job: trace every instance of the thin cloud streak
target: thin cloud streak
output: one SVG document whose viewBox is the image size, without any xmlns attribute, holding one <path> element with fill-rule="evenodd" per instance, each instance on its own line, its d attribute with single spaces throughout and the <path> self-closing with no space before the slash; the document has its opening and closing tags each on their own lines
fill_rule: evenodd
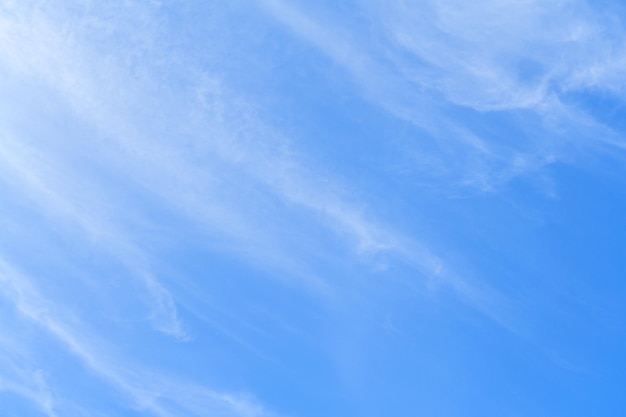
<svg viewBox="0 0 626 417">
<path fill-rule="evenodd" d="M 620 75 L 626 73 L 625 59 L 615 59 L 616 51 L 626 51 L 626 45 L 622 42 L 624 30 L 619 23 L 591 10 L 585 2 L 574 0 L 545 5 L 540 2 L 502 2 L 487 0 L 469 5 L 462 2 L 425 0 L 418 5 L 397 1 L 386 2 L 384 6 L 371 1 L 357 1 L 354 5 L 361 20 L 358 25 L 346 24 L 348 17 L 331 13 L 322 6 L 315 7 L 279 0 L 258 0 L 258 4 L 270 15 L 345 70 L 366 99 L 398 118 L 408 121 L 431 136 L 414 143 L 414 170 L 446 189 L 452 184 L 493 192 L 514 178 L 540 172 L 542 168 L 555 162 L 580 159 L 575 150 L 582 146 L 599 154 L 604 146 L 624 147 L 624 139 L 580 108 L 567 97 L 572 93 L 601 91 L 624 99 L 624 90 Z M 473 126 L 471 112 L 459 118 L 459 109 L 468 109 L 478 115 L 487 112 L 531 114 L 543 120 L 543 129 L 531 132 L 523 125 L 514 126 L 527 137 L 513 144 L 499 135 L 478 133 Z M 422 142 L 435 141 L 434 150 Z"/>
<path fill-rule="evenodd" d="M 95 56 L 76 47 L 68 51 L 65 42 L 57 41 L 61 44 L 47 60 L 51 64 L 43 65 L 14 61 L 24 60 L 21 56 L 9 56 L 7 63 L 18 68 L 27 68 L 42 77 L 88 119 L 105 132 L 112 145 L 121 150 L 123 154 L 115 153 L 119 161 L 111 161 L 130 174 L 138 182 L 198 222 L 206 224 L 209 228 L 239 239 L 242 235 L 255 246 L 276 247 L 266 257 L 279 264 L 289 260 L 282 260 L 276 255 L 285 249 L 280 242 L 268 241 L 268 234 L 249 220 L 251 212 L 241 212 L 239 197 L 232 201 L 218 173 L 211 170 L 211 165 L 216 165 L 216 169 L 226 169 L 239 178 L 237 183 L 260 183 L 278 198 L 320 214 L 326 219 L 325 226 L 347 235 L 356 245 L 356 251 L 384 250 L 393 245 L 394 238 L 380 226 L 364 217 L 340 197 L 340 192 L 312 179 L 320 176 L 314 170 L 301 166 L 293 156 L 288 143 L 260 121 L 249 120 L 250 131 L 237 134 L 233 132 L 236 128 L 213 119 L 211 114 L 206 114 L 199 127 L 207 128 L 210 136 L 191 138 L 207 153 L 202 156 L 209 159 L 203 168 L 197 167 L 192 156 L 182 152 L 164 137 L 154 137 L 150 131 L 110 110 L 121 108 L 116 102 L 110 102 L 107 94 L 99 91 L 98 80 L 91 75 L 99 72 L 88 70 L 99 60 Z M 44 49 L 51 53 L 44 45 L 55 38 L 54 23 L 43 20 L 40 30 L 28 29 L 34 33 L 28 44 L 35 43 L 35 49 Z M 219 101 L 226 120 L 231 116 L 249 113 L 243 106 L 229 108 L 230 104 L 241 102 L 233 97 L 213 97 Z M 124 74 L 124 68 L 114 67 L 105 72 L 119 75 L 119 79 L 108 77 L 109 89 L 120 92 L 129 83 Z M 151 103 L 150 93 L 138 90 L 132 102 Z M 23 38 L 21 26 L 14 35 L 7 35 L 11 40 Z M 197 113 L 198 109 L 206 111 L 200 103 L 192 106 L 188 113 Z M 183 119 L 169 124 L 185 125 L 188 121 Z M 137 114 L 132 107 L 125 113 Z"/>
<path fill-rule="evenodd" d="M 71 225 L 76 224 L 84 234 L 86 241 L 102 247 L 126 266 L 137 280 L 142 283 L 151 300 L 152 315 L 155 319 L 155 325 L 158 330 L 182 340 L 187 337 L 178 318 L 176 306 L 172 296 L 147 268 L 148 257 L 132 244 L 130 239 L 118 230 L 118 226 L 106 220 L 107 216 L 98 209 L 102 194 L 95 198 L 93 184 L 88 189 L 72 181 L 71 176 L 62 174 L 59 169 L 54 169 L 54 163 L 34 149 L 13 141 L 5 133 L 0 140 L 0 158 L 2 165 L 0 172 L 5 179 L 21 192 L 26 193 L 45 215 L 58 216 Z"/>
<path fill-rule="evenodd" d="M 127 233 L 126 206 L 142 212 L 140 200 L 119 201 L 111 196 L 112 213 L 101 209 L 110 194 L 103 178 L 111 171 L 127 179 L 129 189 L 149 192 L 162 205 L 202 229 L 204 235 L 229 241 L 240 258 L 269 265 L 275 274 L 285 271 L 301 285 L 325 295 L 333 294 L 336 284 L 318 276 L 305 260 L 308 252 L 297 248 L 280 227 L 297 227 L 298 218 L 290 218 L 291 210 L 312 219 L 350 251 L 355 260 L 369 259 L 371 255 L 385 254 L 409 266 L 420 277 L 452 289 L 463 301 L 503 324 L 509 322 L 495 301 L 499 296 L 492 290 L 480 290 L 455 274 L 443 259 L 414 238 L 404 236 L 357 207 L 338 178 L 325 182 L 324 168 L 302 163 L 292 143 L 261 121 L 241 97 L 228 91 L 227 83 L 193 68 L 194 62 L 175 67 L 174 73 L 162 74 L 125 57 L 128 52 L 104 36 L 97 47 L 84 40 L 95 36 L 78 22 L 60 31 L 61 24 L 41 9 L 33 18 L 25 7 L 21 20 L 4 19 L 4 29 L 0 29 L 0 61 L 16 85 L 36 84 L 58 100 L 62 111 L 95 129 L 90 135 L 81 135 L 80 149 L 87 155 L 98 155 L 99 168 L 95 175 L 83 175 L 82 168 L 64 164 L 65 156 L 46 143 L 47 138 L 13 133 L 9 128 L 2 133 L 0 155 L 5 181 L 29 196 L 46 216 L 57 217 L 81 230 L 82 238 L 120 262 L 143 286 L 150 299 L 154 327 L 183 341 L 188 337 L 179 319 L 175 297 L 167 290 L 168 282 L 161 282 L 151 273 L 153 261 L 141 238 Z M 171 380 L 162 380 L 146 371 L 130 370 L 99 352 L 81 327 L 75 329 L 56 317 L 36 311 L 43 301 L 11 280 L 21 312 L 57 338 L 71 352 L 97 374 L 131 397 L 137 406 L 161 416 L 177 415 L 177 410 L 167 405 L 172 400 L 181 411 L 196 416 L 211 408 L 225 416 L 260 416 L 269 414 L 253 404 L 192 385 L 179 388 Z M 373 98 L 384 97 L 391 111 L 417 110 L 393 99 L 405 82 L 347 41 L 329 52 L 358 77 L 358 82 L 371 86 L 369 93 Z M 258 213 L 274 210 L 280 202 L 289 206 L 285 219 L 267 218 Z M 333 41 L 313 24 L 304 27 L 316 32 L 313 40 L 323 49 Z M 489 153 L 488 146 L 478 140 L 467 140 L 478 152 Z M 294 27 L 307 21 L 293 9 L 285 19 L 296 19 Z M 158 85 L 164 77 L 183 81 L 169 88 Z M 73 149 L 77 138 L 59 138 L 65 149 Z M 162 60 L 176 62 L 179 57 L 163 52 Z M 147 49 L 145 55 L 159 55 L 161 51 Z M 131 36 L 122 28 L 117 28 L 119 36 Z M 191 391 L 196 402 L 184 401 Z M 42 52 L 25 55 L 24 50 Z M 214 115 L 215 103 L 221 111 Z"/>
<path fill-rule="evenodd" d="M 33 22 L 25 18 L 20 24 L 10 23 L 2 34 L 8 46 L 1 55 L 6 66 L 17 74 L 18 79 L 41 80 L 71 106 L 81 118 L 97 127 L 105 138 L 93 138 L 88 145 L 105 160 L 109 168 L 125 174 L 135 183 L 159 197 L 161 202 L 203 226 L 208 233 L 219 234 L 236 243 L 237 252 L 253 262 L 265 263 L 275 270 L 284 270 L 321 294 L 332 294 L 334 288 L 297 260 L 302 255 L 293 251 L 277 225 L 269 225 L 242 202 L 242 195 L 258 196 L 260 205 L 277 199 L 293 204 L 305 213 L 315 213 L 323 226 L 345 242 L 357 256 L 386 253 L 399 257 L 425 277 L 446 284 L 455 274 L 445 268 L 443 259 L 416 240 L 402 235 L 363 214 L 342 196 L 342 187 L 319 181 L 321 169 L 302 165 L 289 141 L 258 119 L 242 99 L 232 95 L 223 83 L 205 75 L 199 83 L 187 78 L 198 73 L 191 62 L 177 77 L 187 80 L 178 93 L 160 89 L 172 104 L 157 103 L 154 98 L 156 75 L 145 71 L 137 82 L 130 82 L 133 65 L 126 66 L 114 55 L 102 60 L 88 44 L 80 44 L 79 39 L 91 37 L 82 34 L 78 23 L 76 31 L 60 37 L 56 22 L 41 12 Z M 110 250 L 140 278 L 151 295 L 157 317 L 167 317 L 156 324 L 158 328 L 179 338 L 186 338 L 178 320 L 174 299 L 147 269 L 133 260 L 144 259 L 143 264 L 150 264 L 149 257 L 120 233 L 111 233 L 117 226 L 102 221 L 91 207 L 86 213 L 71 204 L 78 199 L 71 193 L 61 197 L 53 196 L 44 206 L 58 206 L 87 229 L 97 227 L 96 233 L 108 235 Z M 391 101 L 395 97 L 387 89 L 395 84 L 400 92 L 402 85 L 386 69 L 350 43 L 344 42 L 329 50 L 334 59 L 339 59 L 367 85 L 380 78 L 386 80 L 382 85 L 373 84 L 373 97 L 388 94 Z M 273 0 L 266 3 L 295 29 L 300 30 L 322 49 L 334 44 L 316 24 L 297 10 Z M 70 177 L 65 174 L 39 191 L 47 195 Z M 190 135 L 183 140 L 187 147 L 179 146 L 176 126 L 185 126 Z M 42 50 L 36 61 L 16 52 L 23 49 Z M 467 300 L 465 286 L 449 286 Z M 161 133 L 150 127 L 152 119 L 163 128 Z M 19 160 L 18 156 L 7 155 L 6 160 Z M 217 103 L 219 115 L 211 113 Z M 176 56 L 160 58 L 176 61 Z M 332 184 L 341 184 L 340 180 L 333 179 Z M 108 74 L 104 81 L 98 74 Z M 110 91 L 122 93 L 119 98 Z"/>
<path fill-rule="evenodd" d="M 20 313 L 53 336 L 87 367 L 118 390 L 129 396 L 139 409 L 148 411 L 152 414 L 165 417 L 180 415 L 202 415 L 208 411 L 219 417 L 262 417 L 271 415 L 260 406 L 231 394 L 224 394 L 181 381 L 172 381 L 163 377 L 153 370 L 146 372 L 129 363 L 122 363 L 111 354 L 107 343 L 93 336 L 77 318 L 58 315 L 59 308 L 41 296 L 31 280 L 19 272 L 5 261 L 0 258 L 0 288 L 3 298 L 14 305 Z M 167 404 L 174 403 L 174 408 Z"/>
<path fill-rule="evenodd" d="M 46 381 L 42 372 L 38 370 L 31 372 L 27 372 L 21 369 L 21 383 L 15 382 L 15 378 L 5 379 L 0 374 L 0 393 L 7 392 L 17 395 L 27 400 L 33 404 L 45 415 L 49 417 L 58 417 L 55 406 L 55 400 L 48 388 Z"/>
</svg>

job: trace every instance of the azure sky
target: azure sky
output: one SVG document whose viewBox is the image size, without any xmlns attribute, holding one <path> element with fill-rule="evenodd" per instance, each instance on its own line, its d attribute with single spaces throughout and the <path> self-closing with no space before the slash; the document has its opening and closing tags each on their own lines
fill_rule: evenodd
<svg viewBox="0 0 626 417">
<path fill-rule="evenodd" d="M 0 417 L 120 416 L 195 417 L 618 416 L 626 407 L 626 85 L 626 5 L 619 1 L 459 0 L 143 0 L 0 0 Z"/>
</svg>

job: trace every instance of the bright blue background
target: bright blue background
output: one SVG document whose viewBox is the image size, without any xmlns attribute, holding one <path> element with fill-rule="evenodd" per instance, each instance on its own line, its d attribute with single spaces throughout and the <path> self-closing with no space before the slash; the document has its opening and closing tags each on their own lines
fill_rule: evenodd
<svg viewBox="0 0 626 417">
<path fill-rule="evenodd" d="M 45 2 L 0 0 L 0 416 L 461 416 L 566 416 L 619 415 L 624 406 L 626 263 L 625 110 L 626 50 L 623 6 L 619 2 L 461 1 L 257 1 Z"/>
</svg>

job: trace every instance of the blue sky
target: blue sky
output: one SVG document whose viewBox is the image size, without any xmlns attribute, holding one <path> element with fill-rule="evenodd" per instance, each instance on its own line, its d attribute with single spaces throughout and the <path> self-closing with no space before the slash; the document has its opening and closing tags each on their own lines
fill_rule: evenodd
<svg viewBox="0 0 626 417">
<path fill-rule="evenodd" d="M 570 416 L 615 415 L 625 408 L 626 290 L 626 9 L 619 1 L 457 0 L 345 0 L 325 1 L 280 0 L 62 1 L 0 0 L 0 416 L 314 417 L 327 416 Z"/>
</svg>

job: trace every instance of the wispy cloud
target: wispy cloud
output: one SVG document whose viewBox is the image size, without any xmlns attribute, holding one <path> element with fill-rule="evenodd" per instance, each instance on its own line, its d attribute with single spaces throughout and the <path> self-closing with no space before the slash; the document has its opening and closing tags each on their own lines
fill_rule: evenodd
<svg viewBox="0 0 626 417">
<path fill-rule="evenodd" d="M 76 176 L 66 173 L 45 155 L 41 154 L 38 150 L 13 140 L 5 132 L 0 140 L 1 145 L 0 154 L 2 176 L 6 182 L 27 195 L 31 200 L 46 215 L 60 218 L 71 227 L 77 226 L 87 242 L 92 242 L 108 251 L 128 268 L 136 279 L 143 284 L 152 301 L 150 305 L 155 325 L 159 330 L 181 339 L 185 338 L 172 296 L 150 271 L 148 258 L 109 218 L 114 213 L 101 211 L 108 205 L 103 199 L 103 193 L 95 193 L 94 184 L 87 184 L 75 181 Z"/>
<path fill-rule="evenodd" d="M 43 414 L 49 417 L 56 417 L 57 415 L 55 404 L 55 400 L 49 389 L 44 373 L 40 370 L 29 370 L 17 368 L 19 364 L 11 363 L 10 367 L 13 368 L 16 374 L 10 375 L 10 377 L 6 377 L 0 373 L 0 393 L 5 392 L 11 393 L 20 396 L 36 406 Z"/>
<path fill-rule="evenodd" d="M 357 12 L 349 16 L 332 12 L 324 7 L 277 0 L 259 0 L 259 4 L 272 16 L 345 70 L 367 99 L 399 118 L 410 122 L 428 133 L 430 139 L 421 136 L 403 151 L 415 153 L 413 170 L 445 189 L 454 183 L 492 191 L 513 178 L 537 171 L 558 160 L 571 161 L 579 145 L 596 150 L 609 143 L 623 149 L 623 140 L 570 99 L 570 94 L 602 92 L 623 98 L 623 82 L 619 80 L 626 69 L 618 51 L 624 51 L 623 28 L 619 22 L 577 0 L 558 2 L 547 5 L 540 2 L 500 2 L 487 0 L 470 4 L 454 1 L 423 1 L 418 4 L 395 1 L 380 3 L 366 1 L 353 3 Z M 521 121 L 485 131 L 480 121 L 484 112 L 496 112 L 503 119 L 509 113 Z M 541 129 L 530 129 L 524 119 L 536 117 L 545 123 Z M 514 142 L 507 139 L 506 129 L 513 129 L 525 139 Z"/>
<path fill-rule="evenodd" d="M 566 408 L 545 409 L 544 380 L 564 398 L 589 386 L 565 373 L 610 364 L 620 350 L 619 218 L 624 152 L 625 9 L 617 1 L 455 0 L 234 1 L 78 1 L 0 0 L 0 391 L 12 407 L 46 415 L 119 415 L 263 417 L 275 412 L 329 415 L 432 414 L 432 409 L 451 416 L 473 408 L 484 414 L 505 414 L 509 407 L 525 415 L 570 414 Z M 617 386 L 619 368 L 591 391 Z M 475 400 L 495 391 L 498 402 Z"/>
<path fill-rule="evenodd" d="M 0 289 L 5 300 L 13 304 L 20 313 L 54 337 L 88 368 L 131 399 L 136 407 L 160 416 L 189 415 L 202 415 L 208 411 L 217 416 L 248 417 L 256 417 L 272 415 L 260 406 L 240 396 L 216 392 L 201 386 L 167 378 L 154 370 L 143 370 L 135 364 L 122 361 L 114 355 L 112 347 L 92 332 L 77 318 L 62 312 L 63 308 L 52 303 L 40 295 L 38 290 L 29 278 L 4 261 L 0 259 Z M 35 397 L 50 415 L 54 415 L 50 396 L 44 391 L 44 396 L 39 395 Z M 40 386 L 44 384 L 41 373 L 35 373 L 35 380 Z M 26 395 L 32 396 L 32 393 L 18 389 Z"/>
<path fill-rule="evenodd" d="M 246 195 L 259 199 L 260 205 L 268 199 L 255 190 L 260 184 L 272 199 L 278 199 L 318 214 L 326 227 L 348 237 L 358 250 L 385 250 L 394 244 L 390 233 L 375 221 L 368 219 L 343 198 L 340 180 L 324 181 L 329 175 L 300 163 L 288 140 L 255 118 L 250 106 L 230 93 L 213 78 L 201 77 L 199 82 L 189 80 L 179 87 L 190 95 L 179 94 L 168 97 L 172 104 L 157 103 L 151 96 L 156 80 L 148 73 L 132 87 L 133 95 L 128 97 L 123 86 L 131 84 L 129 71 L 134 70 L 110 59 L 104 61 L 85 45 L 75 45 L 77 33 L 60 38 L 53 22 L 42 15 L 35 24 L 12 26 L 13 32 L 5 31 L 12 49 L 5 53 L 5 64 L 19 71 L 46 80 L 46 87 L 55 90 L 88 121 L 95 124 L 106 136 L 106 142 L 96 143 L 93 150 L 103 157 L 111 158 L 108 163 L 157 195 L 165 202 L 212 230 L 258 247 L 276 247 L 270 252 L 266 251 L 262 257 L 289 265 L 289 259 L 281 259 L 278 253 L 285 249 L 273 236 L 279 235 L 275 229 L 270 234 L 240 199 Z M 14 52 L 26 47 L 45 51 L 36 63 Z M 184 130 L 189 136 L 182 147 L 174 126 L 188 126 Z M 151 125 L 154 120 L 174 136 L 159 134 Z M 181 75 L 186 77 L 199 73 L 187 68 Z M 146 117 L 140 108 L 152 108 L 155 112 Z M 65 181 L 59 178 L 48 190 Z M 124 92 L 122 96 L 112 95 L 109 91 Z M 107 80 L 101 80 L 100 73 L 107 73 Z M 99 231 L 111 230 L 109 226 L 102 226 Z M 72 195 L 66 195 L 64 201 L 72 201 Z M 215 113 L 214 103 L 218 103 L 219 113 Z M 165 113 L 169 114 L 169 120 L 164 122 Z M 132 120 L 123 114 L 133 114 Z M 188 109 L 181 115 L 180 108 Z M 85 214 L 74 213 L 75 217 Z"/>
<path fill-rule="evenodd" d="M 3 2 L 0 23 L 0 90 L 12 99 L 0 100 L 0 180 L 60 231 L 118 265 L 142 288 L 131 300 L 147 300 L 153 327 L 180 340 L 190 340 L 181 316 L 188 312 L 181 301 L 198 286 L 175 282 L 164 270 L 158 245 L 174 245 L 174 234 L 201 236 L 203 249 L 232 254 L 236 260 L 270 269 L 270 275 L 325 296 L 336 296 L 342 276 L 322 273 L 341 264 L 347 256 L 354 265 L 382 255 L 409 269 L 414 277 L 451 290 L 466 303 L 505 326 L 514 327 L 515 317 L 510 300 L 486 284 L 476 285 L 454 269 L 445 254 L 430 249 L 427 239 L 409 235 L 396 230 L 324 163 L 303 158 L 295 141 L 266 122 L 247 97 L 229 84 L 228 75 L 211 72 L 169 44 L 162 45 L 169 34 L 156 4 L 100 4 L 87 1 L 75 6 L 34 3 Z M 413 27 L 424 17 L 404 13 L 402 2 L 390 2 L 380 25 L 372 25 L 377 41 L 368 46 L 367 37 L 330 19 L 324 24 L 304 7 L 278 0 L 265 0 L 261 2 L 270 13 L 341 66 L 368 100 L 426 132 L 437 145 L 414 148 L 413 161 L 462 178 L 465 183 L 488 189 L 496 183 L 552 162 L 555 151 L 527 144 L 501 143 L 476 131 L 471 123 L 455 124 L 445 112 L 461 108 L 482 111 L 530 109 L 543 117 L 575 113 L 553 94 L 555 80 L 530 57 L 526 74 L 517 78 L 495 58 L 481 48 L 487 36 L 465 46 L 466 35 L 445 27 L 445 19 L 460 19 L 435 2 L 428 9 L 444 22 L 419 29 L 454 39 L 438 47 L 420 41 L 427 35 Z M 135 406 L 158 416 L 205 415 L 250 417 L 272 415 L 252 400 L 208 389 L 197 383 L 179 381 L 114 354 L 114 342 L 98 335 L 89 319 L 79 319 L 62 309 L 62 300 L 42 296 L 39 276 L 28 277 L 5 261 L 0 264 L 0 289 L 25 317 L 54 337 L 86 367 L 130 398 Z M 592 84 L 591 77 L 582 70 L 561 82 L 562 88 Z M 52 414 L 52 402 L 43 395 L 37 399 Z M 85 274 L 98 285 L 103 276 L 88 270 Z M 124 282 L 122 291 L 134 292 L 134 285 Z M 375 7 L 365 3 L 362 10 L 374 14 Z M 205 278 L 195 276 L 183 278 L 195 282 Z M 480 85 L 479 89 L 465 89 L 467 84 Z M 466 59 L 456 53 L 467 48 Z M 35 115 L 42 120 L 32 127 Z"/>
<path fill-rule="evenodd" d="M 349 198 L 350 189 L 323 167 L 304 163 L 290 140 L 262 121 L 245 98 L 229 90 L 227 83 L 171 51 L 159 49 L 158 20 L 150 6 L 119 10 L 124 15 L 134 13 L 143 30 L 101 19 L 87 10 L 82 18 L 69 9 L 54 10 L 13 5 L 11 18 L 4 16 L 2 63 L 17 85 L 35 83 L 73 112 L 68 114 L 96 128 L 78 138 L 54 136 L 66 153 L 55 150 L 41 134 L 29 134 L 29 145 L 20 144 L 11 131 L 4 132 L 2 154 L 8 181 L 20 180 L 14 185 L 25 189 L 44 211 L 59 213 L 101 243 L 142 282 L 151 299 L 156 328 L 180 338 L 186 338 L 173 297 L 151 271 L 150 255 L 141 249 L 146 242 L 124 233 L 128 226 L 125 209 L 135 209 L 140 217 L 142 202 L 135 199 L 117 200 L 99 176 L 123 175 L 131 189 L 147 190 L 165 207 L 201 226 L 207 236 L 221 236 L 223 247 L 235 247 L 236 253 L 254 263 L 268 264 L 274 271 L 285 271 L 305 285 L 322 293 L 332 293 L 332 286 L 304 261 L 308 252 L 283 230 L 298 226 L 299 215 L 312 216 L 313 221 L 350 249 L 355 257 L 380 253 L 394 255 L 423 275 L 445 283 L 457 274 L 446 268 L 444 257 L 430 251 L 425 243 L 394 230 Z M 275 0 L 264 3 L 277 16 L 348 69 L 357 79 L 357 83 L 367 87 L 372 100 L 382 99 L 382 105 L 394 112 L 410 111 L 409 118 L 417 117 L 429 101 L 407 95 L 404 88 L 410 81 L 398 75 L 398 69 L 378 59 L 359 45 L 359 36 L 321 25 L 297 8 Z M 495 153 L 489 144 L 463 127 L 455 127 L 464 149 L 471 148 L 483 156 Z M 300 214 L 281 217 L 260 215 L 285 203 Z M 75 160 L 82 158 L 95 163 L 99 171 L 90 175 Z M 432 126 L 431 114 L 441 120 L 442 115 L 429 110 L 422 118 L 424 126 Z M 68 16 L 76 17 L 75 23 L 60 30 L 61 21 Z M 161 73 L 156 62 L 173 62 L 172 68 Z M 466 286 L 451 285 L 465 299 Z M 114 34 L 125 39 L 124 47 L 108 36 Z M 96 35 L 93 28 L 105 26 L 104 34 Z M 101 208 L 120 203 L 120 207 L 108 211 Z M 26 49 L 41 53 L 25 55 L 19 52 Z M 164 79 L 172 80 L 172 85 L 162 85 Z"/>
</svg>

